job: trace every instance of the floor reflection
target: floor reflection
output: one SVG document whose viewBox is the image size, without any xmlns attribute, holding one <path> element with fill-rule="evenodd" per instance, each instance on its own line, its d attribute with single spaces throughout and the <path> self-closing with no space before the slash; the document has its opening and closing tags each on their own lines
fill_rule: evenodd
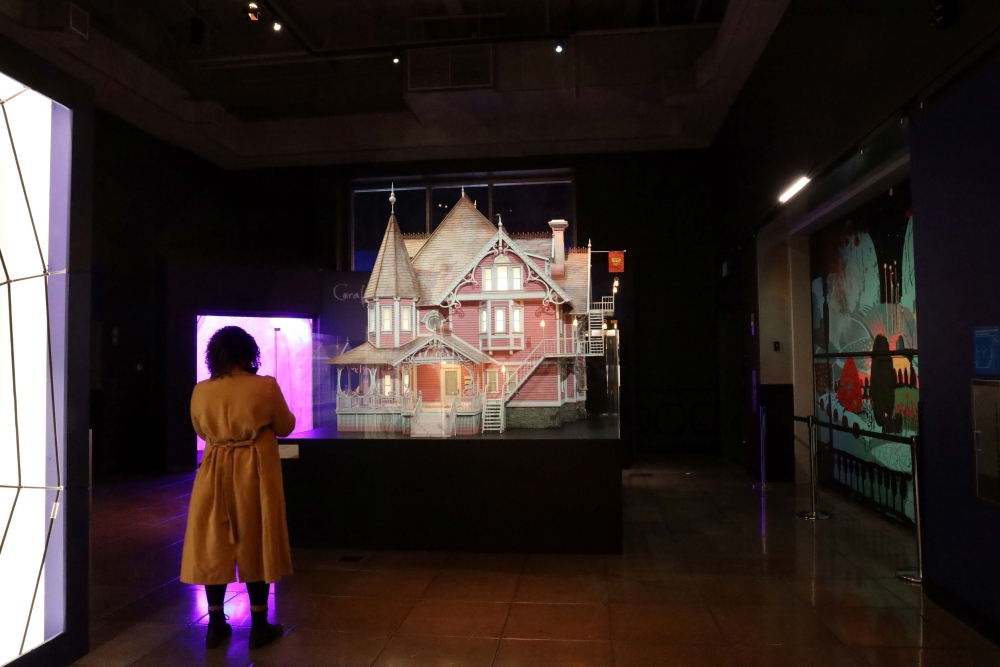
<svg viewBox="0 0 1000 667">
<path fill-rule="evenodd" d="M 93 524 L 92 652 L 78 664 L 91 666 L 182 665 L 408 666 L 450 664 L 474 667 L 589 666 L 627 667 L 683 665 L 687 667 L 1000 666 L 998 648 L 894 576 L 895 569 L 914 560 L 914 535 L 834 496 L 821 494 L 821 504 L 836 516 L 824 522 L 802 521 L 795 514 L 809 505 L 808 488 L 772 484 L 762 494 L 740 470 L 714 463 L 646 463 L 623 473 L 624 553 L 612 556 L 420 553 L 295 550 L 295 574 L 271 588 L 270 615 L 289 630 L 283 639 L 252 655 L 246 648 L 250 604 L 242 584 L 229 586 L 225 610 L 236 631 L 226 647 L 206 652 L 203 643 L 207 610 L 201 590 L 176 581 L 192 475 L 96 487 Z"/>
</svg>

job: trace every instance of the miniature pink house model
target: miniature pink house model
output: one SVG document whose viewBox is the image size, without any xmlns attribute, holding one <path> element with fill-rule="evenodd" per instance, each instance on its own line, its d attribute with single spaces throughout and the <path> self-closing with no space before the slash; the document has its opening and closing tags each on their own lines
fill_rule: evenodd
<svg viewBox="0 0 1000 667">
<path fill-rule="evenodd" d="M 367 341 L 327 362 L 337 367 L 337 430 L 399 432 L 417 436 L 466 435 L 515 427 L 551 427 L 586 416 L 586 356 L 604 356 L 603 322 L 614 310 L 614 296 L 591 302 L 590 248 L 565 250 L 564 233 L 567 221 L 551 220 L 551 234 L 510 235 L 479 212 L 463 191 L 461 198 L 432 234 L 402 235 L 393 211 L 363 297 L 368 311 Z"/>
</svg>

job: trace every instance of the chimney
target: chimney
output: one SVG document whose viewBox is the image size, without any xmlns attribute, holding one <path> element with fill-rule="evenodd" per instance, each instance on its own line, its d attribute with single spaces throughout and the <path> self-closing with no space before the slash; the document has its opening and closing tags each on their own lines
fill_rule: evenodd
<svg viewBox="0 0 1000 667">
<path fill-rule="evenodd" d="M 550 275 L 554 277 L 560 277 L 565 275 L 565 246 L 564 231 L 568 226 L 568 222 L 564 220 L 552 220 L 548 223 L 552 230 L 552 259 Z"/>
</svg>

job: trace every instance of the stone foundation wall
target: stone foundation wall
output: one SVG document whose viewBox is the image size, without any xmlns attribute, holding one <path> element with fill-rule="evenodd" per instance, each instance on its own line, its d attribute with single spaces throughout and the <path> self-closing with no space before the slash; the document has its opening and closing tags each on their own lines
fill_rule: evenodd
<svg viewBox="0 0 1000 667">
<path fill-rule="evenodd" d="M 586 411 L 584 402 L 577 403 L 567 403 L 559 407 L 506 407 L 506 428 L 557 428 L 565 423 L 586 417 Z"/>
</svg>

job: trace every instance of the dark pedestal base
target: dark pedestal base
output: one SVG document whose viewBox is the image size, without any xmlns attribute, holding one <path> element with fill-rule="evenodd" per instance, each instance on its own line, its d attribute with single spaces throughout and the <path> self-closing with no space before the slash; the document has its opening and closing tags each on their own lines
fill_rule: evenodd
<svg viewBox="0 0 1000 667">
<path fill-rule="evenodd" d="M 282 444 L 299 444 L 299 458 L 282 460 L 290 535 L 293 546 L 334 548 L 527 553 L 621 553 L 622 543 L 621 441 L 608 439 L 384 439 L 344 438 L 334 439 L 282 439 Z"/>
</svg>

